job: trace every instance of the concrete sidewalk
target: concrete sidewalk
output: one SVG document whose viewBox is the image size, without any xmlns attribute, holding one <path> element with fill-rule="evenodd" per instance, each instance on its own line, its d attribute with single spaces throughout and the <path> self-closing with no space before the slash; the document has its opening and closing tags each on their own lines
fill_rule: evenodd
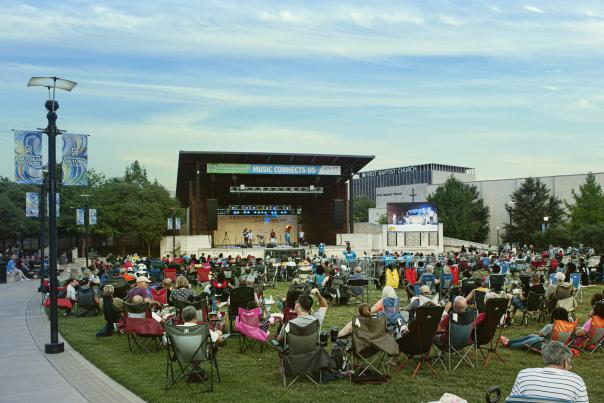
<svg viewBox="0 0 604 403">
<path fill-rule="evenodd" d="M 0 284 L 0 324 L 2 328 L 0 335 L 0 344 L 2 348 L 0 355 L 0 367 L 2 371 L 0 378 L 0 402 L 41 402 L 143 402 L 137 396 L 110 378 L 86 360 L 65 342 L 65 353 L 47 356 L 44 352 L 44 344 L 50 340 L 49 321 L 41 306 L 41 295 L 37 291 L 39 280 Z"/>
</svg>

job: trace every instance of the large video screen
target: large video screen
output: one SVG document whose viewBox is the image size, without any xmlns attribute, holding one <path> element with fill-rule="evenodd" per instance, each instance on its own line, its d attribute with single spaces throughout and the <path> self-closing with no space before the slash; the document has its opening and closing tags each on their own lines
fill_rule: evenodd
<svg viewBox="0 0 604 403">
<path fill-rule="evenodd" d="M 438 224 L 438 216 L 435 206 L 429 203 L 387 203 L 387 212 L 388 224 L 395 225 L 433 225 Z"/>
</svg>

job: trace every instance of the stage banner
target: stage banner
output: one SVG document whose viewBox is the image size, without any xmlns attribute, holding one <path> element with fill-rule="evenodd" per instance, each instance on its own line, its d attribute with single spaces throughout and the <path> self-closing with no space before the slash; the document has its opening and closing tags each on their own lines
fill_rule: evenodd
<svg viewBox="0 0 604 403">
<path fill-rule="evenodd" d="M 62 182 L 64 186 L 88 186 L 87 173 L 87 135 L 67 133 L 62 133 L 63 145 L 63 154 L 62 168 L 63 180 Z"/>
<path fill-rule="evenodd" d="M 85 223 L 85 215 L 84 213 L 85 211 L 86 210 L 78 208 L 80 209 L 76 209 L 76 224 L 79 225 L 84 225 Z"/>
<path fill-rule="evenodd" d="M 56 217 L 59 218 L 60 214 L 60 193 L 56 193 Z M 49 215 L 49 205 L 48 203 L 50 198 L 48 192 L 46 195 L 46 210 L 47 218 Z"/>
<path fill-rule="evenodd" d="M 172 230 L 173 228 L 172 218 L 168 218 L 167 221 L 167 228 L 168 230 Z"/>
<path fill-rule="evenodd" d="M 32 184 L 41 185 L 43 181 L 42 165 L 42 132 L 38 131 L 31 131 L 19 130 L 14 132 L 15 150 L 15 182 L 19 184 Z"/>
<path fill-rule="evenodd" d="M 26 217 L 33 217 L 37 218 L 39 215 L 39 193 L 35 192 L 26 192 Z"/>
<path fill-rule="evenodd" d="M 328 175 L 337 176 L 341 175 L 341 166 L 307 165 L 286 165 L 264 164 L 236 164 L 214 163 L 207 163 L 207 174 L 247 174 L 270 175 L 318 175 L 323 176 Z"/>
<path fill-rule="evenodd" d="M 89 225 L 96 225 L 97 223 L 97 210 L 95 209 L 89 209 L 89 214 L 88 218 L 89 222 Z"/>
<path fill-rule="evenodd" d="M 179 218 L 175 218 L 175 228 L 176 230 L 180 230 L 181 228 L 181 219 Z"/>
</svg>

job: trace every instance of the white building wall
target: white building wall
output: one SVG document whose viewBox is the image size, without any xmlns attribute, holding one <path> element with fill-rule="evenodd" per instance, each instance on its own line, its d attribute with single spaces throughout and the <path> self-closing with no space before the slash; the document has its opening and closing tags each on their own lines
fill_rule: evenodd
<svg viewBox="0 0 604 403">
<path fill-rule="evenodd" d="M 449 178 L 452 176 L 457 179 L 463 182 L 471 181 L 475 181 L 475 174 L 472 169 L 471 173 L 463 174 L 465 173 L 455 173 L 440 171 L 432 171 L 432 184 L 441 184 L 445 182 Z"/>
<path fill-rule="evenodd" d="M 490 210 L 490 230 L 488 238 L 485 243 L 493 245 L 498 245 L 497 227 L 501 228 L 499 235 L 503 235 L 503 226 L 509 223 L 509 216 L 504 206 L 510 199 L 510 195 L 520 187 L 526 178 L 514 178 L 510 179 L 475 181 L 467 181 L 466 183 L 475 185 Z M 414 185 L 377 188 L 376 207 L 386 209 L 387 203 L 410 202 L 410 197 L 404 195 L 411 193 L 411 188 L 415 188 L 415 193 L 420 193 L 421 186 L 425 186 L 420 195 L 414 199 L 418 202 L 426 201 L 426 197 L 437 189 L 438 185 L 421 185 Z M 572 190 L 578 191 L 579 187 L 585 182 L 586 174 L 578 174 L 574 175 L 567 175 L 538 177 L 549 188 L 553 195 L 571 204 L 573 203 Z M 597 183 L 604 187 L 604 172 L 595 173 Z"/>
</svg>

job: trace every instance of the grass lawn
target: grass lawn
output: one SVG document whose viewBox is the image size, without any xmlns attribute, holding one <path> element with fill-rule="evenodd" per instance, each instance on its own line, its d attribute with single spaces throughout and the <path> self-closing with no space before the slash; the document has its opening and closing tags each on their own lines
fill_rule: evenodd
<svg viewBox="0 0 604 403">
<path fill-rule="evenodd" d="M 505 396 L 509 393 L 519 369 L 542 366 L 541 356 L 535 354 L 508 350 L 503 347 L 499 350 L 507 362 L 493 361 L 486 370 L 481 368 L 475 369 L 464 366 L 451 373 L 445 373 L 442 367 L 437 367 L 438 378 L 431 377 L 428 371 L 421 371 L 415 379 L 411 380 L 411 362 L 400 372 L 392 372 L 390 382 L 384 385 L 354 385 L 345 380 L 317 386 L 304 381 L 299 382 L 289 389 L 284 389 L 278 371 L 277 354 L 269 347 L 263 354 L 253 350 L 239 355 L 237 340 L 229 340 L 226 346 L 220 351 L 218 359 L 222 383 L 215 383 L 213 395 L 202 395 L 182 383 L 166 393 L 164 387 L 166 353 L 164 349 L 155 355 L 131 354 L 128 349 L 126 336 L 96 338 L 95 333 L 104 324 L 101 316 L 92 318 L 64 317 L 60 316 L 60 331 L 63 337 L 78 351 L 91 362 L 114 379 L 147 401 L 189 401 L 207 398 L 222 401 L 315 401 L 330 402 L 347 400 L 425 402 L 439 399 L 443 393 L 450 392 L 466 399 L 470 402 L 483 402 L 486 390 L 492 386 L 499 386 Z M 601 365 L 604 360 L 604 354 L 596 352 L 590 361 L 585 354 L 573 361 L 573 371 L 582 376 L 586 383 L 591 401 L 598 401 L 604 397 L 604 385 L 601 381 Z M 333 325 L 341 327 L 356 313 L 356 306 L 351 305 L 344 307 L 330 307 L 322 329 L 327 330 Z M 544 324 L 531 321 L 528 327 L 517 325 L 504 329 L 504 336 L 511 338 L 537 332 Z M 602 292 L 602 286 L 584 288 L 583 303 L 578 307 L 579 326 L 583 324 L 587 316 L 591 296 L 597 292 Z M 267 295 L 285 295 L 287 283 L 278 283 L 277 289 L 266 289 Z M 372 287 L 370 297 L 372 304 L 380 297 L 381 293 Z M 407 301 L 399 289 L 402 301 Z M 517 315 L 516 322 L 520 322 L 521 315 Z M 483 362 L 479 356 L 479 366 Z"/>
</svg>

